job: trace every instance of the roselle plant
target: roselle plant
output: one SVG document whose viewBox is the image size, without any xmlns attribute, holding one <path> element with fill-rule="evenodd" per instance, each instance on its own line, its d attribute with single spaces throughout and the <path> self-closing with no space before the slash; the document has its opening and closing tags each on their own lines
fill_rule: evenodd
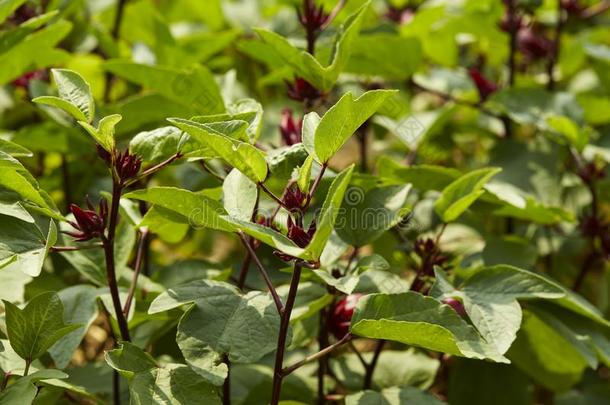
<svg viewBox="0 0 610 405">
<path fill-rule="evenodd" d="M 77 2 L 0 0 L 0 263 L 0 404 L 10 404 L 375 404 L 599 404 L 610 402 L 610 325 L 608 308 L 610 243 L 610 158 L 609 1 L 444 0 L 254 0 Z"/>
</svg>

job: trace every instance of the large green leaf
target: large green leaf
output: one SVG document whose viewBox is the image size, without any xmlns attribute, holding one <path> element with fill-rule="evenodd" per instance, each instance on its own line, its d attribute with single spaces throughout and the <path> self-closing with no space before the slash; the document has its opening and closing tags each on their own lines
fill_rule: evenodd
<svg viewBox="0 0 610 405">
<path fill-rule="evenodd" d="M 65 111 L 78 121 L 83 121 L 88 123 L 92 122 L 95 116 L 95 105 L 89 84 L 84 79 L 79 73 L 66 69 L 53 69 L 52 74 L 58 90 L 59 97 L 49 96 L 40 97 L 33 99 L 34 102 L 53 106 L 60 108 Z"/>
<path fill-rule="evenodd" d="M 52 220 L 50 221 L 47 235 L 45 236 L 36 224 L 23 221 L 13 216 L 0 215 L 0 271 L 5 271 L 13 269 L 21 271 L 30 276 L 35 277 L 40 274 L 46 255 L 55 242 L 57 237 L 57 232 L 55 224 Z"/>
<path fill-rule="evenodd" d="M 130 403 L 135 405 L 156 404 L 176 404 L 187 405 L 197 403 L 214 405 L 221 404 L 216 388 L 208 383 L 188 367 L 182 364 L 168 363 L 160 365 L 148 354 L 129 342 L 123 342 L 119 348 L 106 353 L 106 360 L 111 367 L 118 371 L 129 380 Z"/>
<path fill-rule="evenodd" d="M 531 299 L 558 299 L 565 296 L 564 290 L 553 283 L 534 273 L 511 266 L 499 265 L 480 270 L 465 281 L 463 285 L 457 290 L 452 291 L 444 281 L 445 277 L 439 269 L 436 273 L 438 282 L 433 291 L 438 299 L 449 298 L 458 298 L 462 300 L 467 313 L 473 324 L 486 341 L 499 353 L 505 354 L 514 340 L 521 325 L 522 313 L 518 300 Z"/>
<path fill-rule="evenodd" d="M 122 120 L 122 116 L 118 114 L 112 114 L 101 119 L 97 128 L 94 127 L 88 123 L 80 120 L 79 123 L 95 140 L 99 145 L 103 147 L 106 151 L 110 152 L 114 151 L 115 143 L 114 135 L 115 131 L 115 126 Z"/>
<path fill-rule="evenodd" d="M 175 102 L 193 109 L 200 114 L 210 114 L 223 112 L 225 108 L 217 85 L 212 74 L 205 68 L 201 66 L 188 70 L 181 70 L 172 68 L 117 61 L 110 61 L 104 64 L 104 69 L 126 80 L 139 84 L 145 88 L 156 92 Z"/>
<path fill-rule="evenodd" d="M 254 291 L 242 296 L 233 285 L 221 282 L 202 280 L 172 288 L 160 295 L 151 303 L 149 314 L 161 312 L 185 305 L 190 304 L 189 308 L 182 317 L 178 326 L 177 342 L 187 362 L 193 370 L 214 385 L 221 385 L 227 374 L 227 367 L 222 361 L 223 354 L 227 354 L 232 363 L 248 363 L 255 362 L 276 348 L 276 339 L 279 329 L 280 318 L 275 305 L 270 295 Z"/>
<path fill-rule="evenodd" d="M 390 340 L 454 355 L 479 359 L 488 359 L 499 362 L 509 362 L 506 358 L 499 353 L 480 336 L 475 329 L 463 320 L 454 310 L 431 297 L 426 297 L 414 292 L 408 292 L 399 294 L 373 294 L 366 296 L 359 301 L 351 322 L 351 331 L 356 335 L 372 338 Z"/>
<path fill-rule="evenodd" d="M 334 155 L 362 124 L 374 114 L 389 97 L 396 93 L 392 90 L 371 90 L 356 98 L 348 92 L 320 118 L 317 113 L 311 112 L 304 117 L 303 126 L 303 143 L 309 153 L 320 163 L 326 163 Z"/>
<path fill-rule="evenodd" d="M 184 221 L 194 227 L 208 227 L 214 229 L 230 231 L 234 228 L 222 217 L 227 214 L 222 205 L 217 201 L 206 196 L 201 193 L 197 193 L 183 189 L 172 187 L 153 187 L 148 189 L 138 190 L 125 194 L 125 198 L 140 200 L 148 202 L 162 208 L 178 214 L 186 220 Z"/>
<path fill-rule="evenodd" d="M 4 405 L 18 405 L 31 404 L 35 399 L 39 391 L 39 387 L 36 383 L 48 380 L 64 379 L 69 376 L 60 370 L 48 369 L 46 370 L 41 370 L 24 377 L 19 378 L 15 383 L 9 386 L 0 393 L 0 402 Z"/>
<path fill-rule="evenodd" d="M 9 340 L 14 351 L 28 363 L 42 356 L 54 343 L 67 334 L 79 328 L 77 324 L 65 325 L 63 317 L 63 305 L 58 295 L 53 292 L 46 292 L 35 297 L 22 309 L 7 301 L 3 301 L 5 306 L 6 314 L 6 323 Z"/>
<path fill-rule="evenodd" d="M 240 171 L 256 183 L 262 182 L 267 178 L 268 169 L 264 153 L 251 144 L 240 141 L 226 135 L 232 133 L 245 131 L 248 125 L 245 121 L 236 120 L 207 124 L 176 118 L 171 118 L 170 122 L 186 132 L 198 141 L 211 149 L 218 155 Z"/>
<path fill-rule="evenodd" d="M 366 12 L 370 3 L 366 3 L 355 13 L 347 19 L 345 23 L 340 29 L 336 37 L 329 66 L 324 66 L 313 56 L 308 52 L 300 50 L 291 44 L 287 39 L 273 32 L 261 29 L 257 29 L 256 31 L 263 41 L 270 45 L 285 63 L 292 68 L 296 75 L 303 78 L 322 91 L 327 92 L 331 90 L 348 61 L 352 51 L 353 43 L 357 36 Z"/>
<path fill-rule="evenodd" d="M 171 126 L 167 126 L 148 131 L 144 131 L 139 133 L 130 140 L 129 147 L 130 151 L 144 160 L 142 161 L 158 163 L 169 158 L 180 150 L 180 143 L 183 136 L 180 130 Z"/>
<path fill-rule="evenodd" d="M 435 204 L 435 210 L 441 219 L 446 223 L 454 221 L 476 201 L 484 192 L 483 187 L 487 181 L 501 170 L 497 168 L 485 168 L 470 172 L 462 176 L 444 188 L 440 196 Z"/>
<path fill-rule="evenodd" d="M 365 192 L 362 188 L 354 186 L 348 190 L 343 201 L 335 229 L 340 237 L 349 244 L 355 246 L 363 246 L 372 242 L 378 238 L 387 230 L 394 226 L 406 216 L 410 211 L 407 206 L 407 199 L 411 185 L 399 186 L 375 187 Z"/>
</svg>

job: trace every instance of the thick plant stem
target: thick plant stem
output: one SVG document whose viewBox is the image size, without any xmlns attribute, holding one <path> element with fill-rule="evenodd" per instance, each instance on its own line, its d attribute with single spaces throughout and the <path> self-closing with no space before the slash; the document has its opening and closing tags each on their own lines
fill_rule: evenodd
<svg viewBox="0 0 610 405">
<path fill-rule="evenodd" d="M 140 232 L 140 238 L 138 246 L 136 255 L 136 259 L 134 267 L 134 272 L 127 298 L 124 305 L 123 312 L 126 316 L 128 316 L 136 289 L 139 275 L 143 266 L 144 259 L 146 252 L 148 236 L 148 230 L 143 228 Z"/>
<path fill-rule="evenodd" d="M 113 404 L 116 405 L 120 405 L 121 401 L 120 390 L 120 376 L 117 370 L 114 370 L 113 375 Z"/>
<path fill-rule="evenodd" d="M 320 405 L 324 405 L 325 401 L 325 387 L 324 380 L 328 367 L 328 362 L 326 356 L 319 357 L 317 375 L 318 403 Z M 319 348 L 320 352 L 324 351 L 329 345 L 327 323 L 327 317 L 328 311 L 325 309 L 321 309 L 320 314 L 319 333 L 318 338 Z"/>
<path fill-rule="evenodd" d="M 125 7 L 127 0 L 118 0 L 117 5 L 115 17 L 111 31 L 111 36 L 115 41 L 118 39 L 119 35 Z M 112 81 L 114 80 L 114 76 L 108 72 L 106 75 L 106 81 L 104 91 L 104 101 L 108 102 L 110 98 L 110 93 L 112 85 Z"/>
<path fill-rule="evenodd" d="M 61 159 L 62 184 L 63 187 L 64 199 L 66 210 L 69 210 L 70 203 L 72 202 L 71 182 L 67 157 L 65 154 L 62 154 Z"/>
<path fill-rule="evenodd" d="M 557 19 L 557 23 L 555 29 L 553 41 L 553 45 L 550 56 L 548 60 L 547 69 L 548 80 L 547 85 L 547 90 L 551 91 L 555 90 L 554 69 L 556 64 L 559 58 L 560 47 L 561 43 L 561 37 L 564 23 L 563 12 L 563 8 L 561 2 L 561 0 L 557 0 L 558 14 Z"/>
<path fill-rule="evenodd" d="M 110 211 L 110 216 L 108 228 L 108 235 L 103 237 L 102 241 L 105 253 L 107 282 L 112 300 L 114 309 L 122 340 L 127 341 L 131 341 L 127 321 L 122 309 L 116 277 L 116 272 L 114 258 L 114 238 L 118 221 L 119 202 L 122 188 L 115 180 L 113 184 L 112 201 Z"/>
<path fill-rule="evenodd" d="M 274 369 L 273 380 L 272 395 L 270 405 L 279 405 L 282 382 L 284 374 L 283 371 L 283 363 L 286 345 L 286 341 L 291 313 L 294 306 L 301 274 L 301 263 L 295 263 L 290 286 L 284 309 L 281 314 L 280 326 L 277 345 Z"/>
<path fill-rule="evenodd" d="M 517 30 L 515 26 L 515 20 L 516 13 L 515 0 L 508 0 L 508 20 L 509 42 L 508 74 L 508 83 L 507 87 L 509 88 L 513 87 L 515 83 L 516 67 L 517 39 Z M 505 129 L 504 133 L 506 138 L 512 138 L 512 123 L 508 117 L 503 117 L 502 120 Z"/>
</svg>

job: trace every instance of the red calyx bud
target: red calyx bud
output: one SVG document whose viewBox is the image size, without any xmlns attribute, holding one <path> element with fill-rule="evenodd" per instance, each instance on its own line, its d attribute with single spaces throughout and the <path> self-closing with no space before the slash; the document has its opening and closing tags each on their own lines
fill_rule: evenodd
<svg viewBox="0 0 610 405">
<path fill-rule="evenodd" d="M 479 95 L 481 101 L 485 101 L 491 94 L 498 90 L 498 86 L 493 82 L 484 77 L 479 70 L 475 68 L 471 68 L 469 71 L 469 75 L 475 84 L 477 88 Z"/>
<path fill-rule="evenodd" d="M 553 42 L 549 39 L 545 37 L 540 33 L 536 32 L 532 27 L 523 27 L 517 33 L 517 46 L 526 59 L 530 61 L 547 57 L 553 49 Z"/>
<path fill-rule="evenodd" d="M 296 120 L 293 117 L 293 113 L 291 109 L 285 108 L 282 112 L 282 117 L 281 122 L 279 127 L 282 139 L 287 146 L 290 146 L 295 144 L 301 142 L 302 119 Z"/>
<path fill-rule="evenodd" d="M 305 80 L 301 78 L 296 78 L 294 83 L 286 82 L 287 87 L 287 91 L 288 97 L 296 101 L 301 102 L 308 102 L 316 100 L 322 96 L 322 93 L 318 91 L 315 87 Z"/>
<path fill-rule="evenodd" d="M 327 21 L 329 17 L 324 11 L 323 6 L 316 7 L 314 0 L 304 0 L 302 10 L 297 8 L 298 19 L 302 26 L 307 30 L 311 32 L 316 32 L 320 30 L 324 25 Z"/>
<path fill-rule="evenodd" d="M 405 8 L 403 9 L 394 7 L 390 7 L 385 15 L 388 19 L 400 25 L 405 25 L 412 21 L 415 15 L 415 11 L 410 8 Z"/>
<path fill-rule="evenodd" d="M 599 166 L 594 162 L 588 162 L 582 166 L 577 173 L 580 178 L 587 184 L 603 178 L 605 177 L 605 173 L 604 168 Z"/>
<path fill-rule="evenodd" d="M 363 296 L 362 294 L 352 294 L 345 297 L 339 301 L 332 307 L 330 315 L 328 319 L 328 330 L 334 335 L 336 339 L 342 339 L 349 331 L 350 323 L 356 306 L 358 302 Z"/>
<path fill-rule="evenodd" d="M 139 157 L 133 154 L 130 154 L 128 150 L 117 154 L 114 163 L 116 172 L 121 182 L 124 182 L 136 176 L 140 169 L 142 161 Z"/>
<path fill-rule="evenodd" d="M 301 191 L 296 182 L 291 182 L 287 187 L 283 195 L 282 200 L 285 208 L 291 212 L 299 211 L 299 213 L 306 203 L 307 195 Z"/>
<path fill-rule="evenodd" d="M 456 299 L 452 298 L 446 298 L 441 301 L 441 302 L 449 306 L 462 317 L 466 316 L 466 312 L 464 306 L 462 302 Z"/>
<path fill-rule="evenodd" d="M 108 206 L 106 200 L 102 198 L 99 203 L 99 207 L 97 213 L 89 200 L 87 198 L 87 203 L 88 209 L 85 210 L 74 204 L 69 205 L 70 210 L 74 216 L 75 221 L 67 221 L 71 226 L 77 230 L 76 232 L 65 231 L 64 233 L 75 238 L 75 241 L 80 242 L 87 241 L 91 239 L 101 237 L 103 234 L 107 223 L 108 213 Z"/>
<path fill-rule="evenodd" d="M 105 149 L 100 145 L 96 143 L 96 152 L 99 158 L 103 159 L 109 168 L 112 164 L 112 154 Z"/>
<path fill-rule="evenodd" d="M 305 229 L 294 223 L 291 216 L 288 216 L 288 230 L 287 237 L 291 240 L 298 246 L 302 248 L 306 247 L 311 240 L 316 230 L 316 224 L 313 220 L 306 232 Z M 291 261 L 296 258 L 278 251 L 274 251 L 274 254 L 281 259 L 285 261 Z"/>
<path fill-rule="evenodd" d="M 499 24 L 499 28 L 503 31 L 509 33 L 513 32 L 517 32 L 523 25 L 521 16 L 514 13 L 512 18 L 512 22 L 508 12 L 505 12 Z"/>
<path fill-rule="evenodd" d="M 37 70 L 25 73 L 19 77 L 12 81 L 13 86 L 20 87 L 26 89 L 32 80 L 48 80 L 48 75 L 46 69 Z"/>
<path fill-rule="evenodd" d="M 580 4 L 579 0 L 561 0 L 561 7 L 569 13 L 572 14 L 580 14 L 583 10 L 585 8 L 584 6 Z"/>
</svg>

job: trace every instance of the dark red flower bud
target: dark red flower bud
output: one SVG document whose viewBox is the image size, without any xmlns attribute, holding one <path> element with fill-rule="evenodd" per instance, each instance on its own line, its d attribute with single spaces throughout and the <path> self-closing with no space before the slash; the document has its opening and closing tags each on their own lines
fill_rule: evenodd
<svg viewBox="0 0 610 405">
<path fill-rule="evenodd" d="M 325 13 L 322 5 L 316 7 L 314 0 L 304 0 L 302 9 L 297 8 L 297 12 L 299 21 L 303 27 L 307 30 L 311 32 L 316 32 L 320 30 L 328 20 L 329 15 Z"/>
<path fill-rule="evenodd" d="M 388 19 L 400 25 L 405 25 L 412 21 L 415 15 L 415 11 L 410 8 L 406 8 L 402 9 L 400 8 L 390 7 L 385 15 Z"/>
<path fill-rule="evenodd" d="M 37 70 L 25 73 L 13 81 L 12 83 L 14 86 L 23 88 L 27 89 L 28 86 L 31 80 L 47 80 L 48 76 L 47 72 L 44 68 L 40 70 Z"/>
<path fill-rule="evenodd" d="M 594 162 L 588 162 L 579 169 L 577 173 L 584 183 L 588 184 L 597 180 L 601 179 L 605 177 L 605 168 L 599 165 Z"/>
<path fill-rule="evenodd" d="M 108 215 L 108 206 L 106 200 L 102 198 L 100 201 L 97 213 L 91 203 L 87 198 L 87 205 L 89 209 L 83 209 L 74 204 L 70 204 L 70 210 L 74 216 L 75 221 L 67 221 L 71 226 L 77 230 L 76 232 L 66 231 L 64 233 L 75 238 L 75 241 L 80 242 L 85 241 L 102 236 L 106 227 Z"/>
<path fill-rule="evenodd" d="M 288 97 L 296 101 L 301 102 L 310 102 L 316 100 L 322 96 L 322 93 L 318 91 L 315 87 L 305 80 L 301 78 L 296 78 L 294 83 L 286 82 L 287 87 L 287 91 Z"/>
<path fill-rule="evenodd" d="M 281 122 L 279 127 L 284 143 L 288 146 L 290 146 L 301 142 L 302 119 L 296 120 L 293 117 L 293 113 L 291 109 L 285 108 L 282 112 L 282 117 Z"/>
<path fill-rule="evenodd" d="M 475 84 L 477 88 L 479 95 L 481 101 L 485 101 L 491 94 L 498 90 L 498 86 L 493 82 L 484 77 L 479 70 L 475 68 L 471 68 L 469 71 L 469 75 Z"/>
<path fill-rule="evenodd" d="M 581 4 L 579 0 L 561 0 L 561 7 L 567 12 L 571 14 L 579 14 L 583 11 L 585 7 Z"/>
<path fill-rule="evenodd" d="M 349 331 L 350 323 L 355 309 L 358 302 L 363 296 L 362 294 L 351 294 L 338 301 L 331 309 L 330 315 L 328 319 L 328 330 L 338 339 L 343 338 Z"/>
<path fill-rule="evenodd" d="M 535 31 L 532 27 L 524 27 L 517 32 L 517 47 L 528 61 L 530 61 L 547 57 L 553 49 L 553 42 L 540 33 Z"/>
<path fill-rule="evenodd" d="M 293 221 L 291 216 L 288 216 L 288 228 L 287 237 L 293 241 L 296 245 L 302 248 L 306 247 L 311 240 L 316 230 L 316 225 L 315 220 L 311 222 L 309 227 L 306 231 L 298 225 Z M 291 261 L 296 258 L 278 251 L 274 251 L 274 254 L 281 259 L 285 261 Z"/>
<path fill-rule="evenodd" d="M 296 182 L 291 182 L 287 187 L 283 195 L 282 200 L 284 207 L 291 212 L 300 211 L 304 206 L 306 202 L 307 198 L 307 194 L 302 192 L 298 186 Z"/>
<path fill-rule="evenodd" d="M 140 169 L 142 161 L 139 157 L 133 154 L 130 154 L 128 150 L 117 154 L 115 161 L 115 169 L 118 176 L 122 183 L 136 176 Z"/>
<path fill-rule="evenodd" d="M 456 299 L 452 298 L 446 298 L 441 301 L 441 302 L 449 306 L 462 317 L 466 316 L 466 312 L 464 306 L 462 302 Z"/>
</svg>

